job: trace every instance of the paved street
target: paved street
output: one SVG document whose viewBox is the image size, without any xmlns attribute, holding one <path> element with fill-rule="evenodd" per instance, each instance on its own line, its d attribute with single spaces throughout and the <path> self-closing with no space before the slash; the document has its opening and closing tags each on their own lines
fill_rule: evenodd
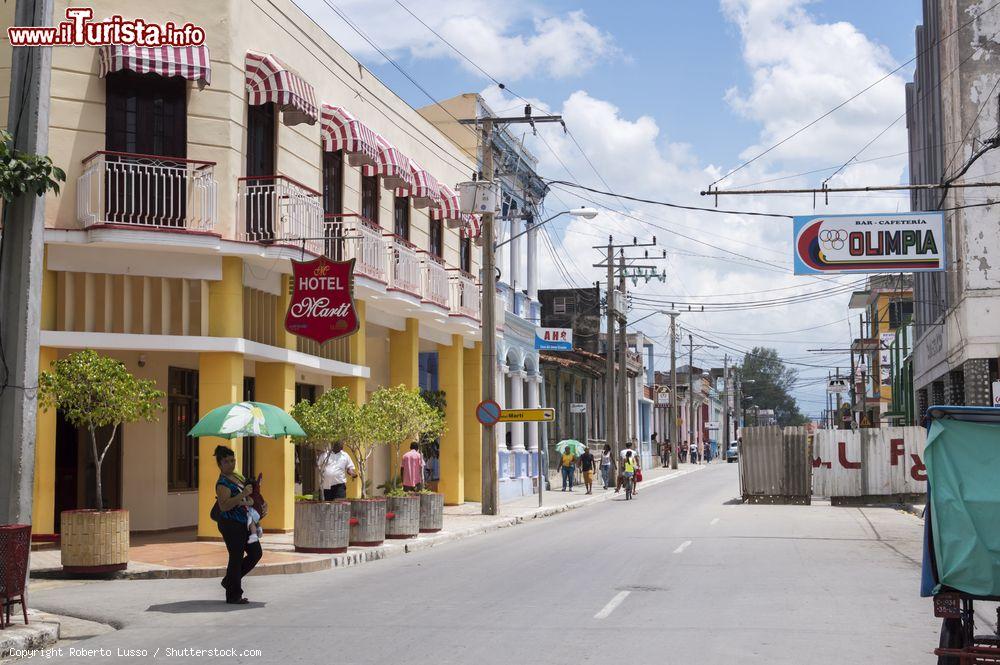
<svg viewBox="0 0 1000 665">
<path fill-rule="evenodd" d="M 719 464 L 647 489 L 633 502 L 615 500 L 441 547 L 351 569 L 249 579 L 245 589 L 254 604 L 236 608 L 223 604 L 216 580 L 122 581 L 64 586 L 34 592 L 32 604 L 47 610 L 116 622 L 123 629 L 73 646 L 159 650 L 170 647 L 260 649 L 263 655 L 229 662 L 454 663 L 544 662 L 555 663 L 607 662 L 627 651 L 629 662 L 644 663 L 931 663 L 938 630 L 929 602 L 917 597 L 920 520 L 893 509 L 737 505 L 737 465 Z M 173 662 L 203 662 L 204 658 L 174 658 Z M 123 662 L 116 656 L 85 662 Z"/>
</svg>

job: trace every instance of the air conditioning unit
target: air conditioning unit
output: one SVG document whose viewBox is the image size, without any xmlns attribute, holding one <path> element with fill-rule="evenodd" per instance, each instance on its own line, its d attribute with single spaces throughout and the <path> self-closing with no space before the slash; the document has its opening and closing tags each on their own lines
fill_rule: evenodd
<svg viewBox="0 0 1000 665">
<path fill-rule="evenodd" d="M 471 181 L 458 184 L 461 211 L 466 214 L 473 214 L 496 213 L 499 198 L 497 183 L 486 181 Z"/>
</svg>

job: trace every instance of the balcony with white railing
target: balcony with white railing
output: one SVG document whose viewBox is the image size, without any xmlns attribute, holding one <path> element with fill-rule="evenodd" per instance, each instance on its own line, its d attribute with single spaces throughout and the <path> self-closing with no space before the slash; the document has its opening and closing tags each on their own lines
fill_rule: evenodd
<svg viewBox="0 0 1000 665">
<path fill-rule="evenodd" d="M 327 256 L 336 260 L 355 260 L 355 275 L 363 276 L 384 283 L 388 283 L 387 253 L 381 228 L 374 222 L 357 214 L 347 213 L 326 215 Z"/>
<path fill-rule="evenodd" d="M 450 309 L 450 294 L 448 273 L 447 268 L 443 261 L 430 253 L 423 252 L 422 277 L 422 297 L 424 301 L 437 305 L 445 309 Z"/>
<path fill-rule="evenodd" d="M 325 250 L 325 238 L 324 219 L 321 196 L 318 192 L 282 175 L 239 177 L 237 210 L 238 220 L 238 238 L 245 241 L 264 244 L 281 244 L 299 247 L 315 255 L 323 255 Z"/>
<path fill-rule="evenodd" d="M 387 256 L 389 280 L 388 285 L 391 290 L 398 291 L 421 298 L 421 260 L 418 248 L 405 239 L 393 234 L 383 234 Z"/>
<path fill-rule="evenodd" d="M 213 231 L 217 215 L 217 183 L 214 177 L 214 162 L 120 152 L 98 151 L 83 159 L 83 171 L 77 180 L 77 219 L 85 228 L 97 225 L 111 225 L 142 229 L 162 229 L 203 232 Z"/>
<path fill-rule="evenodd" d="M 449 269 L 449 283 L 451 295 L 451 316 L 457 316 L 466 317 L 477 322 L 481 320 L 481 298 L 480 289 L 472 275 L 457 269 Z"/>
</svg>

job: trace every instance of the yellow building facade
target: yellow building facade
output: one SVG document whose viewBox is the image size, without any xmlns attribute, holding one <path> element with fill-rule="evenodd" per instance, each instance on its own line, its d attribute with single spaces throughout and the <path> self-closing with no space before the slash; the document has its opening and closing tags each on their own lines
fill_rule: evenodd
<svg viewBox="0 0 1000 665">
<path fill-rule="evenodd" d="M 157 531 L 197 526 L 199 538 L 219 536 L 208 516 L 218 471 L 211 453 L 219 443 L 233 447 L 245 474 L 264 474 L 262 490 L 271 507 L 263 527 L 276 532 L 293 530 L 294 496 L 309 485 L 302 456 L 289 440 L 193 440 L 185 435 L 200 415 L 224 403 L 253 399 L 289 408 L 299 399 L 313 399 L 330 387 L 346 386 L 358 402 L 382 385 L 432 386 L 446 391 L 448 432 L 440 442 L 440 485 L 449 503 L 462 503 L 478 468 L 479 434 L 469 417 L 478 401 L 479 297 L 479 254 L 449 189 L 472 174 L 475 161 L 372 75 L 289 0 L 156 3 L 156 1 L 102 2 L 102 12 L 163 24 L 181 17 L 206 30 L 205 49 L 180 48 L 157 56 L 110 46 L 53 49 L 48 153 L 68 175 L 62 194 L 47 196 L 40 368 L 79 349 L 91 348 L 122 361 L 137 377 L 153 379 L 167 395 L 159 422 L 124 425 L 105 465 L 105 494 L 111 505 L 129 509 L 133 531 Z M 354 294 L 361 326 L 355 335 L 321 345 L 285 332 L 283 325 L 289 298 L 292 260 L 308 260 L 324 254 L 336 260 L 354 260 Z M 60 510 L 87 506 L 92 491 L 89 453 L 82 437 L 55 412 L 40 412 L 37 428 L 34 533 L 58 534 Z M 375 452 L 372 489 L 390 474 L 388 450 Z M 8 42 L 0 60 L 0 91 L 9 90 L 11 50 Z M 0 8 L 6 29 L 14 18 L 12 2 Z M 55 17 L 60 20 L 69 4 L 56 0 Z M 0 113 L 7 117 L 8 98 L 1 98 Z"/>
</svg>

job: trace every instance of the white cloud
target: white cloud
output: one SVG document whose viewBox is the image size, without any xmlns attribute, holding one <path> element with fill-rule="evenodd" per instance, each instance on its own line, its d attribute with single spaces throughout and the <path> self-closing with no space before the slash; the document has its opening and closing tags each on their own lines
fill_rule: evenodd
<svg viewBox="0 0 1000 665">
<path fill-rule="evenodd" d="M 534 76 L 560 78 L 580 76 L 602 60 L 618 56 L 618 51 L 611 36 L 590 23 L 582 10 L 555 14 L 544 9 L 542 3 L 523 0 L 495 3 L 482 0 L 405 0 L 406 7 L 492 76 L 504 82 L 511 82 Z M 394 57 L 404 55 L 419 59 L 451 58 L 468 71 L 481 75 L 470 63 L 442 42 L 401 7 L 392 0 L 340 0 L 334 4 L 382 49 Z M 297 0 L 298 4 L 325 28 L 340 44 L 357 57 L 381 64 L 383 59 L 374 48 L 341 20 L 323 0 Z"/>
<path fill-rule="evenodd" d="M 670 130 L 646 115 L 628 115 L 609 100 L 598 99 L 581 89 L 550 107 L 560 113 L 612 190 L 647 198 L 705 206 L 715 203 L 697 192 L 737 164 L 799 128 L 896 67 L 888 51 L 846 22 L 821 23 L 810 13 L 807 0 L 722 0 L 723 14 L 738 27 L 751 82 L 745 90 L 731 89 L 725 97 L 734 112 L 759 124 L 759 136 L 751 145 L 735 147 L 730 165 L 706 165 L 698 158 L 697 147 L 670 140 Z M 637 296 L 672 301 L 739 301 L 768 299 L 815 292 L 856 281 L 857 275 L 823 280 L 791 276 L 791 221 L 786 219 L 719 215 L 685 211 L 583 194 L 617 209 L 591 221 L 564 217 L 552 223 L 554 239 L 579 286 L 604 275 L 589 266 L 601 257 L 591 246 L 601 244 L 612 231 L 617 241 L 657 236 L 658 245 L 669 251 L 668 282 L 629 287 Z M 857 316 L 848 311 L 846 294 L 802 304 L 738 312 L 683 314 L 680 321 L 696 329 L 725 332 L 708 335 L 730 347 L 775 346 L 786 358 L 809 364 L 846 364 L 846 358 L 810 355 L 805 350 L 817 346 L 843 347 L 852 339 L 849 326 Z M 898 116 L 904 109 L 903 80 L 896 75 L 725 182 L 732 187 L 842 163 Z M 539 159 L 539 173 L 605 188 L 571 140 L 556 126 L 539 126 L 540 137 L 527 142 Z M 853 165 L 831 183 L 898 183 L 905 169 L 905 156 Z M 812 197 L 720 197 L 720 208 L 769 212 L 811 214 Z M 817 212 L 906 209 L 908 198 L 889 194 L 873 197 L 831 197 L 829 206 L 818 196 Z M 799 367 L 805 386 L 799 394 L 804 411 L 814 415 L 823 407 L 824 391 L 815 381 L 826 376 L 824 368 Z M 860 158 L 905 152 L 905 124 L 901 121 Z M 555 188 L 545 202 L 550 215 L 569 206 L 591 205 L 588 201 Z M 545 248 L 540 250 L 541 283 L 551 287 L 565 281 Z M 483 92 L 494 108 L 512 107 L 518 103 L 494 88 Z M 805 186 L 817 184 L 827 173 L 792 178 L 776 184 Z M 718 365 L 722 353 L 735 354 L 726 348 L 696 353 L 696 359 Z M 837 323 L 792 334 L 745 337 L 741 333 L 797 330 L 832 322 Z M 639 326 L 661 336 L 665 320 L 655 316 Z M 634 319 L 660 306 L 637 303 Z M 692 241 L 663 229 L 678 231 Z"/>
</svg>

